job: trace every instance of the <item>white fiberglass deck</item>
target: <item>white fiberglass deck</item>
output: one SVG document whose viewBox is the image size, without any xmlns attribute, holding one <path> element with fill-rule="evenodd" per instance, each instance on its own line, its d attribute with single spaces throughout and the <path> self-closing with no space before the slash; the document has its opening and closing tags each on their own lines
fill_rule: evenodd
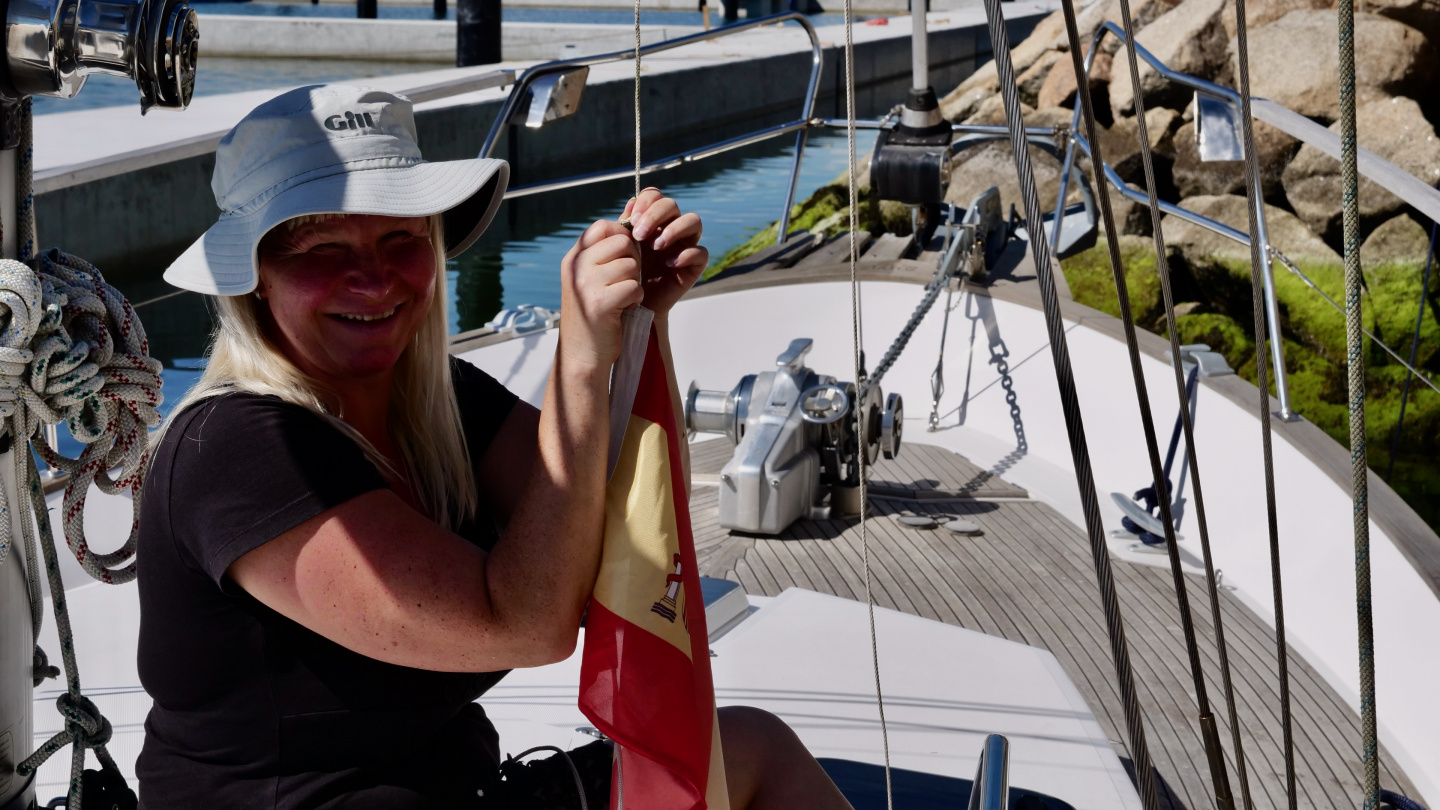
<svg viewBox="0 0 1440 810">
<path fill-rule="evenodd" d="M 883 383 L 885 392 L 902 392 L 907 404 L 907 441 L 942 447 L 1027 490 L 1034 506 L 1048 509 L 1071 537 L 1082 537 L 1082 516 L 1044 323 L 1034 299 L 1034 275 L 1022 265 L 1013 269 L 1010 286 L 957 296 L 948 334 L 940 432 L 924 431 L 944 311 L 937 303 Z M 1302 778 L 1302 803 L 1349 808 L 1359 802 L 1354 583 L 1349 495 L 1301 438 L 1314 427 L 1277 425 L 1274 454 L 1292 689 L 1315 697 L 1314 726 L 1297 703 L 1295 732 L 1302 763 L 1313 753 L 1312 779 Z M 1254 657 L 1244 684 L 1236 674 L 1252 789 L 1258 806 L 1283 805 L 1274 660 L 1273 617 L 1259 426 L 1253 406 L 1234 397 L 1254 388 L 1233 377 L 1201 381 L 1196 429 L 1215 565 L 1224 575 L 1226 610 L 1246 619 L 1230 631 L 1230 655 L 1238 660 L 1247 644 Z M 746 374 L 764 371 L 794 337 L 815 339 L 807 364 L 824 374 L 851 377 L 850 291 L 840 268 L 811 267 L 790 271 L 758 271 L 693 295 L 671 317 L 679 384 L 728 391 Z M 1393 764 L 1383 783 L 1432 803 L 1440 800 L 1440 693 L 1427 673 L 1440 670 L 1434 627 L 1440 626 L 1440 601 L 1429 580 L 1409 561 L 1403 538 L 1391 537 L 1372 508 L 1371 537 L 1381 742 Z M 1120 513 L 1107 495 L 1132 492 L 1150 482 L 1125 345 L 1116 338 L 1115 319 L 1066 301 L 1067 332 L 1106 530 L 1119 528 Z M 1133 652 L 1143 686 L 1148 678 L 1162 699 L 1146 704 L 1152 751 L 1164 777 L 1187 807 L 1212 804 L 1198 738 L 1190 729 L 1196 713 L 1183 646 L 1157 643 L 1149 652 Z M 871 359 L 880 357 L 912 311 L 933 265 L 899 261 L 870 271 L 863 293 L 865 350 Z M 522 396 L 540 402 L 554 333 L 514 340 L 465 353 Z M 1162 636 L 1177 637 L 1173 587 L 1153 556 L 1116 553 L 1154 579 L 1125 610 L 1130 626 L 1156 625 Z M 1171 368 L 1155 351 L 1156 336 L 1142 333 L 1142 363 L 1157 425 L 1173 425 L 1177 404 Z M 1202 580 L 1192 575 L 1188 583 L 1215 715 L 1225 717 Z M 1092 572 L 1084 589 L 1066 593 L 1059 610 L 1099 610 Z M 1182 555 L 1191 571 L 1201 557 L 1192 514 L 1180 524 Z M 1107 650 L 1089 664 L 1099 701 L 1114 688 Z M 925 559 L 894 551 L 902 564 L 933 571 Z M 1011 638 L 1041 645 L 1044 627 Z M 1056 570 L 1027 561 L 1042 584 Z M 1110 726 L 1111 739 L 1123 746 L 1123 735 Z M 1194 504 L 1188 482 L 1179 494 Z M 704 572 L 725 577 L 725 565 Z M 1104 725 L 1107 711 L 1091 702 Z M 912 599 L 912 583 L 897 584 Z M 1101 630 L 1090 642 L 1105 647 Z"/>
<path fill-rule="evenodd" d="M 875 614 L 880 637 L 892 766 L 910 773 L 897 776 L 897 784 L 915 783 L 920 774 L 944 778 L 923 781 L 926 799 L 963 807 L 985 734 L 1002 733 L 1010 740 L 1010 785 L 1058 799 L 1075 808 L 1139 808 L 1138 799 L 1108 740 L 1054 656 L 1042 650 L 882 608 Z M 865 608 L 860 602 L 793 588 L 773 599 L 757 598 L 750 616 L 710 645 L 718 704 L 757 706 L 785 718 L 809 748 L 844 784 L 845 778 L 869 785 L 883 763 Z M 535 743 L 582 745 L 588 738 L 571 730 L 588 723 L 575 707 L 579 653 L 560 665 L 512 673 L 481 702 L 500 730 L 503 748 L 513 754 Z"/>
</svg>

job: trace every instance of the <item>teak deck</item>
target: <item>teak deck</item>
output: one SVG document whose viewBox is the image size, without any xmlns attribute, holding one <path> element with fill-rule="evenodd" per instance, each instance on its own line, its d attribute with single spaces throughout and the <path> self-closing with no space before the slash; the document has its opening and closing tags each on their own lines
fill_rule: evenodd
<svg viewBox="0 0 1440 810">
<path fill-rule="evenodd" d="M 872 495 L 868 532 L 872 563 L 872 589 L 877 605 L 1043 648 L 1054 654 L 1087 702 L 1119 754 L 1127 759 L 1123 717 L 1087 537 L 1053 508 L 955 454 L 938 447 L 909 444 L 895 460 L 876 463 L 869 478 L 888 495 Z M 1162 781 L 1162 808 L 1215 808 L 1169 570 L 1117 562 L 1113 567 L 1154 764 Z M 774 596 L 792 586 L 862 601 L 865 597 L 861 544 L 856 520 L 802 520 L 775 538 L 730 533 L 717 525 L 718 488 L 713 482 L 733 447 L 722 437 L 692 445 L 693 488 L 691 510 L 700 574 L 737 581 L 751 594 Z M 1289 658 L 1299 806 L 1351 810 L 1362 805 L 1359 717 L 1293 650 Z M 1286 808 L 1274 632 L 1255 614 L 1222 589 L 1222 609 L 1254 808 Z M 1207 675 L 1207 687 L 1226 751 L 1233 756 L 1204 579 L 1190 576 L 1189 593 Z M 907 513 L 961 515 L 982 525 L 985 534 L 973 537 L 904 527 L 895 516 Z M 1416 792 L 1386 753 L 1382 755 L 1381 786 L 1413 796 Z M 1232 760 L 1231 785 L 1238 807 L 1244 807 Z"/>
<path fill-rule="evenodd" d="M 874 466 L 869 526 L 873 594 L 878 605 L 1046 649 L 1057 657 L 1129 768 L 1124 721 L 1088 540 L 1082 529 L 1018 487 L 942 448 L 908 444 L 896 460 Z M 1113 568 L 1163 808 L 1216 808 L 1170 571 L 1117 561 Z M 718 474 L 732 449 L 724 438 L 692 444 L 694 485 L 691 513 L 701 574 L 738 581 L 750 594 L 773 596 L 792 586 L 864 601 L 862 545 L 855 520 L 803 520 L 775 538 L 733 534 L 717 526 Z M 1287 807 L 1274 630 L 1222 588 L 1222 610 L 1251 794 L 1256 810 Z M 1292 648 L 1289 654 L 1298 807 L 1351 809 L 1362 806 L 1359 717 Z M 760 261 L 730 269 L 692 291 L 692 297 L 789 284 L 849 280 L 849 266 L 831 259 L 807 261 L 810 245 L 777 261 Z M 1207 690 L 1229 764 L 1231 789 L 1237 808 L 1245 808 L 1236 771 L 1204 577 L 1189 576 L 1188 590 L 1207 679 Z M 883 237 L 862 254 L 857 270 L 865 281 L 928 282 L 938 254 L 925 252 L 915 259 L 900 259 Z M 1013 242 L 985 287 L 987 294 L 1039 307 L 1034 270 L 1022 248 Z M 974 537 L 904 527 L 895 516 L 908 513 L 961 515 L 982 525 L 985 534 Z M 1417 791 L 1382 747 L 1381 786 L 1413 797 Z M 1160 354 L 1159 340 L 1142 333 L 1142 350 Z M 1302 434 L 1291 439 L 1301 447 L 1324 439 Z M 1387 490 L 1387 508 L 1399 503 Z"/>
</svg>

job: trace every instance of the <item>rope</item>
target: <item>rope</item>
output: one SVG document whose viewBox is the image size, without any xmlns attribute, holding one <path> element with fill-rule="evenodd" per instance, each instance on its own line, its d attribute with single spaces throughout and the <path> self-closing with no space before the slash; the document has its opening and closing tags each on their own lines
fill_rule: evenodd
<svg viewBox="0 0 1440 810">
<path fill-rule="evenodd" d="M 641 51 L 640 0 L 635 0 L 633 7 L 634 45 L 634 125 L 635 135 L 634 158 L 634 195 L 637 201 L 641 191 L 641 93 L 640 89 L 641 73 Z"/>
<path fill-rule="evenodd" d="M 1139 794 L 1146 810 L 1160 810 L 1154 771 L 1147 744 L 1106 543 L 1071 362 L 1054 279 L 1054 265 L 1045 238 L 1031 238 L 1030 245 L 1037 272 L 1046 324 L 1088 536 L 1090 541 L 1120 695 L 1122 699 L 1130 747 Z M 999 0 L 985 0 L 989 31 L 1002 92 L 1009 134 L 1027 222 L 1043 222 L 1022 115 L 1006 25 Z M 1072 0 L 1064 0 L 1067 27 L 1072 34 L 1071 58 L 1079 56 Z M 1085 103 L 1089 95 L 1082 91 L 1078 97 Z M 1093 130 L 1093 114 L 1089 123 Z"/>
<path fill-rule="evenodd" d="M 1264 261 L 1259 221 L 1264 204 L 1254 137 L 1248 62 L 1248 40 L 1244 0 L 1236 0 L 1238 77 L 1248 202 L 1247 210 L 1251 252 L 1252 316 L 1255 334 L 1259 417 L 1261 422 L 1263 468 L 1266 490 L 1267 524 L 1271 561 L 1273 605 L 1276 630 L 1277 676 L 1279 681 L 1287 799 L 1290 810 L 1297 808 L 1297 792 L 1293 742 L 1293 723 L 1288 672 L 1288 650 L 1286 638 L 1272 447 L 1272 435 L 1268 375 L 1269 363 L 1262 272 Z M 1248 786 L 1244 786 L 1248 806 Z M 1353 70 L 1350 84 L 1353 91 Z M 1353 154 L 1350 166 L 1354 167 Z"/>
<path fill-rule="evenodd" d="M 1425 308 L 1426 298 L 1428 294 L 1430 273 L 1435 254 L 1437 233 L 1440 233 L 1440 223 L 1432 223 L 1430 241 L 1426 264 L 1423 276 L 1419 307 L 1409 360 L 1407 367 L 1413 369 L 1416 358 Z M 1392 445 L 1385 478 L 1387 484 L 1391 477 L 1400 433 L 1404 418 L 1411 383 L 1414 375 L 1412 371 L 1407 373 L 1402 392 L 1402 399 L 1392 441 Z"/>
<path fill-rule="evenodd" d="M 1364 283 L 1360 259 L 1354 33 L 1354 0 L 1338 0 L 1343 233 L 1346 289 L 1348 411 L 1352 467 L 1352 484 L 1362 744 L 1365 810 L 1377 810 L 1379 801 L 1377 723 L 1369 551 L 1368 512 L 1368 469 L 1365 424 L 1365 402 L 1361 291 Z"/>
<path fill-rule="evenodd" d="M 32 98 L 28 96 L 21 101 L 20 139 L 17 149 L 17 166 L 16 170 L 17 186 L 17 256 L 22 261 L 28 260 L 35 252 L 37 235 L 34 211 L 33 186 L 33 113 Z"/>
<path fill-rule="evenodd" d="M 10 446 L 16 484 L 28 488 L 29 503 L 12 504 L 0 488 L 0 563 L 13 543 L 9 510 L 17 508 L 29 580 L 32 630 L 37 637 L 43 618 L 36 547 L 38 537 L 57 627 L 67 690 L 56 699 L 66 726 L 15 767 L 18 775 L 27 777 L 64 745 L 73 745 L 66 807 L 80 809 L 86 748 L 93 749 L 105 770 L 117 770 L 106 748 L 112 729 L 95 705 L 82 694 L 65 591 L 48 508 L 34 456 L 39 455 L 51 468 L 71 473 L 63 499 L 62 520 L 67 543 L 87 574 L 107 583 L 123 583 L 135 577 L 134 553 L 141 500 L 141 476 L 147 454 L 148 429 L 159 424 L 161 364 L 148 356 L 148 341 L 131 305 L 92 265 L 54 249 L 34 256 L 35 230 L 32 187 L 33 125 L 29 98 L 23 100 L 17 182 L 17 240 L 22 261 L 0 260 L 0 433 Z M 109 495 L 130 491 L 135 515 L 129 536 L 120 549 L 106 554 L 92 553 L 83 529 L 84 501 L 92 484 Z M 86 447 L 78 459 L 63 458 L 43 440 L 41 427 L 63 422 Z M 37 645 L 34 656 L 34 681 L 60 675 Z"/>
<path fill-rule="evenodd" d="M 1380 790 L 1379 793 L 1381 801 L 1399 810 L 1426 810 L 1426 808 L 1418 802 L 1395 792 L 1387 790 Z"/>
<path fill-rule="evenodd" d="M 860 291 L 857 266 L 858 260 L 858 197 L 856 171 L 856 126 L 852 0 L 844 0 L 846 124 L 848 158 L 847 173 L 849 200 L 849 260 L 854 372 L 859 394 L 852 405 L 856 424 L 859 501 L 859 524 L 868 620 L 876 698 L 882 738 L 885 773 L 886 810 L 894 810 L 893 790 L 889 744 L 880 671 L 870 555 L 867 526 L 867 423 L 865 403 L 869 382 L 865 381 L 861 325 Z"/>
<path fill-rule="evenodd" d="M 147 430 L 159 424 L 160 364 L 148 356 L 148 343 L 129 303 L 87 263 L 52 249 L 26 263 L 0 260 L 0 316 L 8 316 L 8 326 L 0 336 L 0 418 L 9 437 L 28 443 L 48 465 L 72 473 L 63 498 L 62 517 L 67 543 L 88 575 L 117 585 L 135 577 L 134 555 L 141 498 L 141 475 L 147 452 Z M 26 481 L 31 504 L 14 504 L 20 512 L 26 559 L 35 561 L 37 533 L 52 597 L 67 689 L 56 701 L 67 725 L 17 766 L 17 774 L 28 776 L 64 745 L 74 746 L 67 807 L 80 808 L 85 748 L 93 748 L 106 767 L 114 764 L 105 747 L 111 729 L 97 708 L 82 694 L 64 586 L 44 492 L 32 454 L 21 443 L 12 447 L 16 482 Z M 127 542 L 114 553 L 92 553 L 82 527 L 85 498 L 92 483 L 108 494 L 131 492 L 135 517 Z M 86 447 L 78 459 L 65 459 L 36 437 L 42 425 L 63 421 Z M 0 510 L 12 509 L 0 490 Z M 0 535 L 9 534 L 9 520 L 2 520 Z M 117 466 L 120 474 L 112 480 L 107 471 Z M 36 663 L 48 666 L 37 647 Z M 32 508 L 38 531 L 31 531 Z M 32 626 L 40 622 L 39 612 L 32 615 Z"/>
<path fill-rule="evenodd" d="M 10 325 L 0 337 L 0 415 L 12 436 L 29 441 L 43 425 L 65 421 L 73 436 L 87 446 L 77 460 L 62 457 L 41 440 L 34 443 L 35 452 L 51 467 L 72 474 L 63 499 L 62 522 L 67 543 L 87 574 L 105 583 L 121 584 L 135 577 L 134 549 L 138 536 L 138 495 L 147 448 L 147 430 L 159 424 L 161 363 L 149 357 L 144 331 L 127 300 L 87 262 L 52 249 L 31 260 L 32 266 L 12 261 L 0 261 L 0 307 L 9 312 Z M 83 511 L 91 482 L 106 494 L 136 493 L 136 516 L 125 544 L 113 553 L 93 553 L 84 532 Z M 119 475 L 112 480 L 107 471 L 119 467 Z M 0 527 L 0 537 L 9 533 L 8 524 Z"/>
</svg>

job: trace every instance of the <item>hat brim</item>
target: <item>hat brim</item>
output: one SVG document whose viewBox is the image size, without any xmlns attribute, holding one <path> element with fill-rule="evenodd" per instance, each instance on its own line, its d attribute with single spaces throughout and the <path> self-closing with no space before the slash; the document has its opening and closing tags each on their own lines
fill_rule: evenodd
<svg viewBox="0 0 1440 810">
<path fill-rule="evenodd" d="M 254 290 L 258 282 L 258 243 L 271 228 L 294 217 L 316 214 L 366 214 L 405 217 L 444 215 L 445 256 L 452 259 L 467 249 L 479 238 L 496 214 L 507 187 L 509 168 L 504 160 L 472 159 L 398 167 L 375 168 L 339 173 L 300 184 L 279 193 L 258 211 L 244 215 L 224 215 L 164 271 L 165 281 L 180 288 L 213 295 L 244 295 Z"/>
</svg>

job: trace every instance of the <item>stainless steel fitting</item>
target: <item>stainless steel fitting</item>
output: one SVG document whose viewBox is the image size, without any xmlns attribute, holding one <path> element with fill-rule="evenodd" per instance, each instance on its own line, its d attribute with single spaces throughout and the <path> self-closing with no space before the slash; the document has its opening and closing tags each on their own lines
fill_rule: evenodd
<svg viewBox="0 0 1440 810">
<path fill-rule="evenodd" d="M 142 113 L 153 108 L 183 110 L 193 97 L 199 38 L 197 14 L 184 0 L 9 0 L 5 23 L 6 63 L 9 81 L 7 96 L 43 95 L 70 98 L 79 92 L 89 74 L 100 73 L 133 79 L 140 91 Z"/>
</svg>

